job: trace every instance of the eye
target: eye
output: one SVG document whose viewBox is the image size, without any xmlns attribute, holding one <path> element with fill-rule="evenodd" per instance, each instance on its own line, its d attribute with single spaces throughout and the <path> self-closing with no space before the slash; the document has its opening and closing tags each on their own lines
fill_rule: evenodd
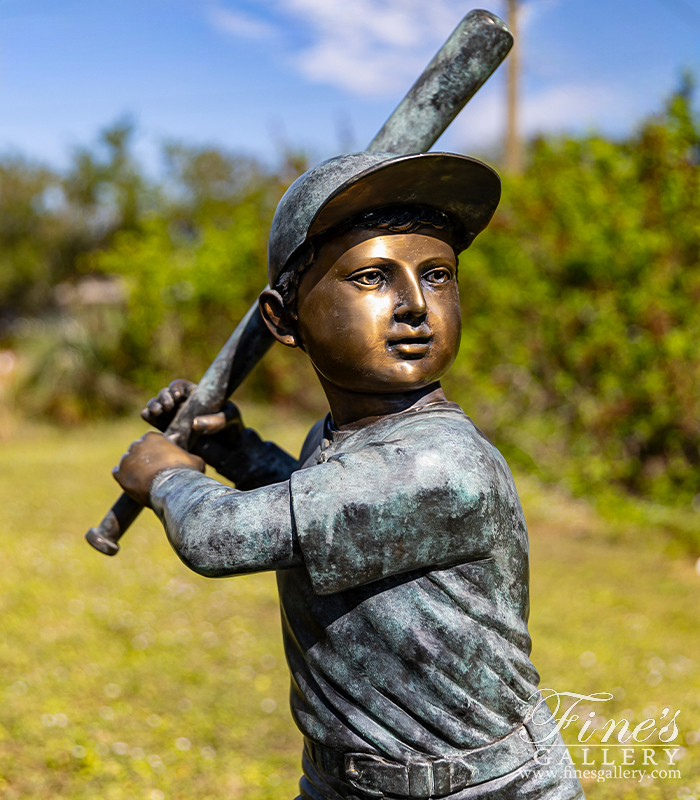
<svg viewBox="0 0 700 800">
<path fill-rule="evenodd" d="M 379 286 L 384 280 L 384 275 L 379 269 L 366 269 L 368 270 L 353 274 L 349 279 L 354 282 L 363 286 Z"/>
<path fill-rule="evenodd" d="M 423 279 L 432 284 L 436 284 L 437 285 L 446 283 L 452 280 L 452 274 L 449 269 L 442 267 L 437 267 L 427 272 L 423 277 Z"/>
</svg>

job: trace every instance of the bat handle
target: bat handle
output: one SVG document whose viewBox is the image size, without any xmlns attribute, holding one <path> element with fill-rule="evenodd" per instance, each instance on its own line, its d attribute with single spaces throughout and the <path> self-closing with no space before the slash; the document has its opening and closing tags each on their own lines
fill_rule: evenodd
<svg viewBox="0 0 700 800">
<path fill-rule="evenodd" d="M 143 508 L 139 503 L 124 492 L 107 513 L 98 527 L 90 528 L 86 535 L 87 542 L 96 549 L 106 555 L 113 556 L 119 551 L 118 541 L 137 517 Z"/>
</svg>

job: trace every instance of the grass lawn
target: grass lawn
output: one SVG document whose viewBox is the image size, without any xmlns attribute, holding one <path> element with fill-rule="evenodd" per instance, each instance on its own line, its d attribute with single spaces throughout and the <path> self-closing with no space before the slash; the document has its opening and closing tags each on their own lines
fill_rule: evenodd
<svg viewBox="0 0 700 800">
<path fill-rule="evenodd" d="M 129 441 L 143 430 L 137 423 L 120 423 L 64 432 L 36 427 L 0 445 L 0 550 L 3 556 L 0 590 L 3 636 L 0 640 L 0 798 L 83 798 L 173 800 L 294 798 L 299 773 L 300 741 L 287 708 L 288 682 L 281 644 L 274 576 L 266 575 L 211 581 L 189 572 L 173 553 L 151 512 L 144 513 L 125 537 L 121 553 L 110 560 L 86 546 L 84 530 L 97 523 L 119 490 L 108 473 Z M 692 560 L 667 556 L 661 536 L 651 531 L 612 531 L 587 508 L 523 479 L 518 481 L 531 531 L 533 659 L 547 688 L 582 694 L 611 691 L 615 698 L 605 703 L 581 702 L 577 710 L 584 721 L 595 712 L 594 727 L 625 717 L 634 725 L 670 710 L 661 725 L 677 711 L 678 736 L 670 743 L 681 778 L 585 781 L 588 798 L 700 798 L 700 647 L 697 634 L 700 580 Z M 252 408 L 246 420 L 297 453 L 305 425 L 292 419 L 271 423 Z M 579 769 L 604 769 L 604 747 L 570 748 Z M 662 747 L 653 748 L 658 766 L 643 766 L 642 748 L 633 748 L 634 769 L 670 769 Z M 576 742 L 581 719 L 564 732 L 567 743 Z M 623 749 L 609 747 L 607 760 L 621 764 Z"/>
</svg>

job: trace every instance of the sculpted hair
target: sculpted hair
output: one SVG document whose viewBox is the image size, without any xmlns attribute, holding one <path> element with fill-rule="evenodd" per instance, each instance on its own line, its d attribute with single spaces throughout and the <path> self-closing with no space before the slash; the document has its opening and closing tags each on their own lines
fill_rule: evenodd
<svg viewBox="0 0 700 800">
<path fill-rule="evenodd" d="M 459 254 L 457 243 L 462 240 L 457 224 L 449 216 L 438 210 L 429 207 L 413 206 L 393 206 L 373 210 L 351 218 L 326 232 L 305 242 L 289 260 L 274 287 L 280 294 L 287 308 L 295 314 L 298 288 L 304 275 L 313 265 L 320 249 L 330 239 L 340 236 L 355 228 L 384 230 L 394 233 L 411 233 L 425 228 L 447 232 L 457 258 Z"/>
</svg>

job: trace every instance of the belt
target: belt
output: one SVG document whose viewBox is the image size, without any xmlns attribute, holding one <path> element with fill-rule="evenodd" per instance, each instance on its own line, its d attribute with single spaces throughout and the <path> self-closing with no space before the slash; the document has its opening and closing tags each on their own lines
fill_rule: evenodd
<svg viewBox="0 0 700 800">
<path fill-rule="evenodd" d="M 467 787 L 500 777 L 516 770 L 525 763 L 549 750 L 555 742 L 553 734 L 556 722 L 553 718 L 535 723 L 529 718 L 504 737 L 481 748 L 465 751 L 463 755 L 438 758 L 412 758 L 405 763 L 396 762 L 381 756 L 364 753 L 344 753 L 318 744 L 307 738 L 305 744 L 308 756 L 314 764 L 330 776 L 346 782 L 369 797 L 381 798 L 386 794 L 399 797 L 425 800 L 444 797 Z"/>
</svg>

